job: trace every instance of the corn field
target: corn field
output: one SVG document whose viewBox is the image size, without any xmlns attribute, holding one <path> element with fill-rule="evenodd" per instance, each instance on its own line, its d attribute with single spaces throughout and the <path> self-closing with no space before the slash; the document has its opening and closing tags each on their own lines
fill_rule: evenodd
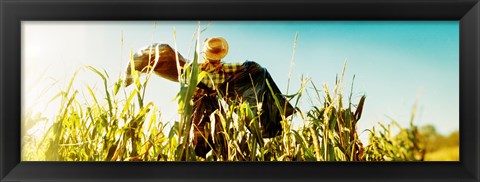
<svg viewBox="0 0 480 182">
<path fill-rule="evenodd" d="M 199 74 L 196 58 L 187 68 L 180 82 L 180 90 L 176 99 L 179 103 L 180 120 L 175 122 L 166 132 L 166 122 L 159 121 L 160 111 L 153 102 L 144 103 L 144 92 L 148 84 L 148 77 L 142 80 L 138 73 L 134 73 L 135 87 L 131 93 L 119 94 L 123 81 L 120 79 L 112 83 L 107 74 L 88 66 L 84 68 L 96 73 L 103 82 L 104 95 L 95 94 L 91 87 L 87 88 L 93 103 L 83 103 L 78 100 L 79 91 L 71 89 L 75 81 L 76 72 L 66 89 L 58 93 L 54 99 L 61 99 L 61 107 L 54 119 L 54 123 L 40 142 L 34 146 L 26 141 L 22 149 L 24 160 L 71 161 L 238 161 L 411 161 L 422 160 L 425 152 L 420 143 L 416 126 L 412 124 L 410 128 L 404 128 L 396 137 L 391 134 L 391 126 L 402 128 L 394 123 L 388 126 L 380 125 L 382 130 L 367 130 L 370 134 L 369 144 L 365 147 L 360 140 L 357 127 L 363 111 L 363 105 L 367 100 L 364 95 L 356 102 L 352 101 L 352 94 L 348 98 L 348 105 L 343 105 L 342 85 L 343 74 L 331 91 L 326 84 L 321 92 L 313 82 L 303 79 L 301 89 L 296 93 L 288 97 L 296 105 L 310 83 L 319 97 L 323 92 L 323 101 L 305 113 L 296 107 L 298 116 L 306 123 L 298 129 L 292 129 L 292 118 L 285 118 L 281 121 L 283 130 L 282 135 L 272 138 L 262 138 L 261 127 L 252 110 L 252 106 L 245 102 L 228 102 L 223 98 L 219 99 L 220 110 L 225 112 L 213 112 L 220 118 L 205 129 L 215 137 L 222 136 L 227 140 L 222 143 L 212 143 L 213 149 L 208 153 L 206 158 L 196 157 L 191 137 L 192 126 L 191 122 L 192 107 L 190 103 L 195 87 L 187 83 L 197 83 Z M 29 115 L 25 119 L 32 120 L 42 119 L 39 115 L 33 116 Z M 222 132 L 214 131 L 215 122 L 221 125 Z"/>
<path fill-rule="evenodd" d="M 45 120 L 53 123 L 41 140 L 36 142 L 27 136 L 23 136 L 22 153 L 22 161 L 35 161 L 420 161 L 424 160 L 427 152 L 424 139 L 413 122 L 415 115 L 415 106 L 413 110 L 409 128 L 401 128 L 394 120 L 387 126 L 380 124 L 380 128 L 372 128 L 365 131 L 369 136 L 369 144 L 363 144 L 359 138 L 358 124 L 361 120 L 364 105 L 369 99 L 364 95 L 353 99 L 353 80 L 348 96 L 344 97 L 344 76 L 346 64 L 332 88 L 325 84 L 320 88 L 313 82 L 306 79 L 300 80 L 301 86 L 297 92 L 286 97 L 294 106 L 297 113 L 289 117 L 283 116 L 281 122 L 283 130 L 281 135 L 271 138 L 262 138 L 261 125 L 257 117 L 261 111 L 255 112 L 254 106 L 240 100 L 227 100 L 227 98 L 218 98 L 220 109 L 214 112 L 211 118 L 220 118 L 206 126 L 205 133 L 212 136 L 211 150 L 205 158 L 196 156 L 192 136 L 192 98 L 196 85 L 204 74 L 199 70 L 196 52 L 193 61 L 187 65 L 179 80 L 179 92 L 175 99 L 178 103 L 179 121 L 160 121 L 159 106 L 152 102 L 146 103 L 144 98 L 152 72 L 145 77 L 141 77 L 138 71 L 133 70 L 134 89 L 129 92 L 122 88 L 123 79 L 111 79 L 107 73 L 90 66 L 80 68 L 95 73 L 103 83 L 102 94 L 97 94 L 91 86 L 86 85 L 87 93 L 81 93 L 73 88 L 78 71 L 74 73 L 67 86 L 51 100 L 60 100 L 60 108 L 54 117 L 46 118 L 40 114 L 28 113 L 22 117 L 24 123 Z M 323 98 L 306 111 L 302 111 L 298 106 L 300 100 L 311 87 L 318 98 Z M 298 128 L 292 128 L 293 117 L 299 117 L 304 124 Z M 85 94 L 92 102 L 80 101 L 79 94 Z M 392 134 L 392 128 L 401 130 L 398 134 Z M 225 138 L 219 143 L 218 137 Z"/>
</svg>

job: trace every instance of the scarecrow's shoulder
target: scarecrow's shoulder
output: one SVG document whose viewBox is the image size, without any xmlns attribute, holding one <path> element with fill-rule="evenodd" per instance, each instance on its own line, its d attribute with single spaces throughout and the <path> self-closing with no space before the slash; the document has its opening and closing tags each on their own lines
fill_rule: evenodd
<svg viewBox="0 0 480 182">
<path fill-rule="evenodd" d="M 250 61 L 249 60 L 245 61 L 242 65 L 242 67 L 243 67 L 245 71 L 252 73 L 253 72 L 265 71 L 267 70 L 258 63 L 254 61 Z"/>
<path fill-rule="evenodd" d="M 224 69 L 238 69 L 242 67 L 243 67 L 243 63 L 223 63 L 222 65 Z"/>
</svg>

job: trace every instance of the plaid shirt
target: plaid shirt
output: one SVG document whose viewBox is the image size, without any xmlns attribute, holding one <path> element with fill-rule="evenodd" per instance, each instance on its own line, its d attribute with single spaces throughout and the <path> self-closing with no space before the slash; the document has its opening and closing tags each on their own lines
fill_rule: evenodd
<svg viewBox="0 0 480 182">
<path fill-rule="evenodd" d="M 236 63 L 221 63 L 221 68 L 216 68 L 211 65 L 202 65 L 202 71 L 208 72 L 207 73 L 207 75 L 200 81 L 203 83 L 213 90 L 217 90 L 215 88 L 222 84 L 226 79 L 226 77 L 234 73 L 238 70 L 242 68 L 242 64 Z M 205 64 L 209 64 L 207 63 L 202 63 Z"/>
</svg>

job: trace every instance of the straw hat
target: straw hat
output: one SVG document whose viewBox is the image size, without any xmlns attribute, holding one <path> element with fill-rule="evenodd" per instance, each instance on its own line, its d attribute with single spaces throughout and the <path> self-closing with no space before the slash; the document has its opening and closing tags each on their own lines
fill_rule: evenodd
<svg viewBox="0 0 480 182">
<path fill-rule="evenodd" d="M 227 41 L 224 38 L 220 37 L 215 37 L 207 39 L 206 39 L 204 43 L 203 50 L 204 52 L 203 57 L 208 60 L 220 60 L 226 56 L 228 52 L 229 48 Z"/>
</svg>

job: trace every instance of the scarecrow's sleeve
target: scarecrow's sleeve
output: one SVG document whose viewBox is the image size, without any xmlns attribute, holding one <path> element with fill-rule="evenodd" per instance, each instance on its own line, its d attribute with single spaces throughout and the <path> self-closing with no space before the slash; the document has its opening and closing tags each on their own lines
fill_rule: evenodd
<svg viewBox="0 0 480 182">
<path fill-rule="evenodd" d="M 175 51 L 170 45 L 163 43 L 156 43 L 141 49 L 131 56 L 132 58 L 127 64 L 125 83 L 125 87 L 133 83 L 133 78 L 131 74 L 132 69 L 139 71 L 141 73 L 148 73 L 153 66 L 153 70 L 158 76 L 167 79 L 178 83 L 177 57 L 178 57 L 178 62 L 180 66 L 180 73 L 184 72 L 183 71 L 183 67 L 188 60 L 184 58 L 181 54 Z"/>
</svg>

